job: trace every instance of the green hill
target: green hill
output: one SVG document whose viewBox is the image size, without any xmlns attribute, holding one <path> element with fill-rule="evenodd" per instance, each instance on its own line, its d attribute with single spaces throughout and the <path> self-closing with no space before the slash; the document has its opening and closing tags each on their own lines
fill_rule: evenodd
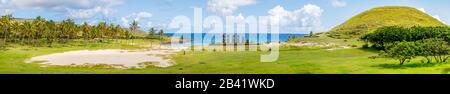
<svg viewBox="0 0 450 94">
<path fill-rule="evenodd" d="M 355 38 L 366 33 L 368 33 L 378 28 L 386 26 L 394 26 L 392 25 L 408 27 L 415 26 L 446 26 L 446 25 L 429 15 L 415 8 L 403 6 L 385 6 L 383 7 L 379 7 L 371 9 L 355 16 L 350 19 L 342 24 L 334 28 L 329 32 L 329 36 L 336 38 Z"/>
</svg>

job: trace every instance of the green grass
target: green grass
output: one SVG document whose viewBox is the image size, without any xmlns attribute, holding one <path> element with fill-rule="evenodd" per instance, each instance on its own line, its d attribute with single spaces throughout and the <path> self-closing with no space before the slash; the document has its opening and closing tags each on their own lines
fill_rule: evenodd
<svg viewBox="0 0 450 94">
<path fill-rule="evenodd" d="M 84 47 L 72 46 L 57 48 L 40 47 L 33 49 L 28 49 L 31 47 L 22 47 L 10 48 L 9 50 L 0 52 L 0 73 L 5 74 L 237 74 L 323 74 L 396 74 L 400 73 L 411 74 L 435 74 L 444 73 L 449 70 L 450 64 L 422 64 L 419 59 L 414 60 L 402 66 L 398 65 L 396 60 L 383 58 L 371 59 L 369 57 L 377 55 L 377 51 L 357 48 L 349 49 L 343 49 L 330 51 L 315 47 L 310 48 L 306 47 L 302 47 L 290 48 L 282 47 L 280 53 L 280 57 L 277 62 L 263 63 L 259 62 L 261 54 L 267 54 L 267 52 L 187 52 L 185 55 L 181 53 L 171 56 L 178 63 L 174 66 L 166 68 L 150 67 L 142 69 L 123 69 L 103 68 L 101 65 L 92 67 L 80 67 L 58 66 L 41 67 L 41 65 L 34 63 L 32 64 L 24 63 L 25 60 L 35 56 L 74 50 L 91 49 L 107 49 L 122 48 L 137 49 L 142 47 L 136 45 L 132 46 L 120 46 L 104 43 L 100 43 L 95 46 Z M 134 41 L 140 44 L 148 44 L 151 42 L 143 41 Z"/>
<path fill-rule="evenodd" d="M 429 15 L 415 8 L 403 6 L 386 6 L 374 8 L 359 14 L 353 17 L 342 24 L 336 27 L 331 30 L 330 35 L 336 38 L 356 38 L 364 34 L 368 33 L 381 27 L 388 26 L 402 26 L 406 27 L 419 26 L 446 26 L 446 25 Z"/>
<path fill-rule="evenodd" d="M 185 69 L 184 70 L 176 73 L 262 73 L 300 74 L 360 74 L 373 73 L 377 74 L 381 73 L 385 74 L 408 73 L 412 74 L 421 73 L 442 73 L 446 68 L 450 68 L 448 64 L 423 64 L 416 60 L 402 66 L 398 65 L 396 60 L 383 58 L 375 59 L 370 59 L 369 57 L 377 55 L 377 51 L 360 49 L 346 49 L 330 51 L 326 50 L 310 48 L 305 48 L 301 49 L 291 49 L 293 50 L 286 49 L 282 50 L 278 61 L 271 63 L 260 63 L 258 58 L 261 53 L 247 52 L 204 52 L 178 57 L 178 60 L 183 61 L 178 65 L 176 67 Z M 204 64 L 200 64 L 200 62 L 204 62 Z"/>
</svg>

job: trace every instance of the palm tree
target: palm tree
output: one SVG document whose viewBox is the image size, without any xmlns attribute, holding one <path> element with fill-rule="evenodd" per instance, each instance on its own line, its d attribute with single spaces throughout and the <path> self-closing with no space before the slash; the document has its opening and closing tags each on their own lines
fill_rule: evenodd
<svg viewBox="0 0 450 94">
<path fill-rule="evenodd" d="M 161 29 L 158 34 L 159 34 L 161 41 L 163 39 L 164 35 L 164 31 L 165 30 Z"/>
<path fill-rule="evenodd" d="M 123 31 L 122 27 L 120 25 L 116 25 L 113 30 L 113 38 L 116 39 L 119 37 L 120 37 L 120 35 Z"/>
<path fill-rule="evenodd" d="M 82 38 L 83 37 L 85 41 L 89 39 L 89 35 L 91 30 L 91 28 L 88 24 L 87 22 L 84 22 L 81 27 L 82 34 Z"/>
<path fill-rule="evenodd" d="M 138 29 L 139 29 L 138 23 L 135 19 L 130 25 L 130 30 L 134 32 Z"/>
<path fill-rule="evenodd" d="M 151 38 L 156 34 L 156 31 L 154 27 L 150 28 L 148 33 L 148 37 Z"/>
<path fill-rule="evenodd" d="M 44 36 L 45 39 L 46 37 L 46 41 L 48 45 L 48 47 L 52 47 L 52 44 L 56 37 L 56 33 L 55 35 L 54 31 L 57 31 L 56 24 L 54 21 L 51 20 L 45 23 L 46 27 L 43 34 Z"/>
<path fill-rule="evenodd" d="M 64 29 L 63 32 L 65 33 L 63 38 L 67 40 L 73 39 L 77 37 L 79 29 L 78 27 L 72 19 L 67 19 L 62 22 L 64 23 L 62 23 L 64 28 L 62 29 Z"/>
<path fill-rule="evenodd" d="M 130 31 L 126 31 L 125 34 L 127 40 L 131 38 L 132 40 L 133 36 L 132 34 L 135 32 L 137 32 L 137 31 L 140 27 L 139 28 L 139 24 L 136 20 L 132 20 L 134 21 L 130 24 L 129 30 L 130 28 Z M 132 42 L 133 44 L 133 41 Z"/>
<path fill-rule="evenodd" d="M 140 28 L 137 21 L 135 20 L 130 24 L 130 28 L 131 32 L 138 32 L 136 31 Z M 131 34 L 132 33 L 128 33 L 127 37 L 129 38 Z"/>
<path fill-rule="evenodd" d="M 104 38 L 108 30 L 108 28 L 106 22 L 100 22 L 97 27 L 98 30 L 97 35 L 98 33 L 98 38 Z"/>
<path fill-rule="evenodd" d="M 10 42 L 16 43 L 17 43 L 17 42 L 20 38 L 21 34 L 20 27 L 19 28 L 20 23 L 16 21 L 13 21 L 11 24 L 12 27 L 11 27 L 9 39 L 12 41 Z"/>
<path fill-rule="evenodd" d="M 7 41 L 9 34 L 9 33 L 11 29 L 11 25 L 12 15 L 4 15 L 6 16 L 2 16 L 0 19 L 0 23 L 1 29 L 3 32 L 1 33 L 2 35 L 0 36 L 3 36 L 3 45 L 1 47 L 2 49 L 6 49 Z"/>
<path fill-rule="evenodd" d="M 46 44 L 51 47 L 54 42 L 57 41 L 64 44 L 71 40 L 78 39 L 82 39 L 87 40 L 96 38 L 107 39 L 116 39 L 120 38 L 131 39 L 133 38 L 133 32 L 138 32 L 139 28 L 137 21 L 133 21 L 130 25 L 129 30 L 123 29 L 120 25 L 110 24 L 106 24 L 106 22 L 102 22 L 96 25 L 92 25 L 92 26 L 85 22 L 81 25 L 77 25 L 72 19 L 66 19 L 59 23 L 52 21 L 53 20 L 48 21 L 44 18 L 40 16 L 36 17 L 34 21 L 24 21 L 20 22 L 11 20 L 13 19 L 12 15 L 5 15 L 0 18 L 0 43 L 2 48 L 6 48 L 6 43 L 18 43 L 18 40 L 23 45 L 41 46 L 41 43 Z M 153 27 L 149 32 L 149 36 L 154 36 L 156 31 Z M 159 33 L 161 37 L 164 36 L 164 32 L 162 29 Z"/>
<path fill-rule="evenodd" d="M 32 33 L 31 37 L 33 41 L 32 44 L 33 42 L 33 46 L 37 46 L 41 44 L 40 43 L 38 40 L 43 37 L 42 36 L 42 35 L 45 29 L 45 26 L 46 20 L 40 16 L 38 16 L 32 23 L 32 29 L 31 27 Z"/>
<path fill-rule="evenodd" d="M 21 42 L 23 45 L 26 38 L 27 40 L 25 44 L 30 44 L 30 40 L 29 40 L 31 37 L 33 32 L 32 29 L 32 23 L 30 22 L 25 22 L 21 25 L 20 29 L 22 33 L 21 36 Z"/>
</svg>

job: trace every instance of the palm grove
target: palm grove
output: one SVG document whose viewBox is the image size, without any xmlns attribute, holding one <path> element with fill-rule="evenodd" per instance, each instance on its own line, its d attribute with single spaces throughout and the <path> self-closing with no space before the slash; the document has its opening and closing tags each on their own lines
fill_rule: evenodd
<svg viewBox="0 0 450 94">
<path fill-rule="evenodd" d="M 392 58 L 397 59 L 400 65 L 402 65 L 406 62 L 410 61 L 412 59 L 419 57 L 424 58 L 420 61 L 423 63 L 433 63 L 433 59 L 435 63 L 444 63 L 449 59 L 450 55 L 450 45 L 449 47 L 450 39 L 450 28 L 445 26 L 439 27 L 421 27 L 417 26 L 408 28 L 397 26 L 388 26 L 376 30 L 372 33 L 367 34 L 361 37 L 367 44 L 363 46 L 368 48 L 368 44 L 373 45 L 370 47 L 376 48 L 382 50 L 380 54 L 381 57 L 388 57 Z"/>
<path fill-rule="evenodd" d="M 75 23 L 72 19 L 66 19 L 61 22 L 49 21 L 39 16 L 31 21 L 18 21 L 13 19 L 12 15 L 5 15 L 0 18 L 0 39 L 1 37 L 0 45 L 0 49 L 4 49 L 10 44 L 16 44 L 34 46 L 45 46 L 52 47 L 52 44 L 57 43 L 63 44 L 74 40 L 95 41 L 100 41 L 118 39 L 132 39 L 157 38 L 156 29 L 151 28 L 147 36 L 141 36 L 135 35 L 135 32 L 138 32 L 139 27 L 137 21 L 133 21 L 130 25 L 129 29 L 122 28 L 120 25 L 110 24 L 105 23 L 107 22 L 101 22 L 96 25 L 90 25 L 85 22 L 80 25 Z M 162 38 L 164 31 L 161 29 L 159 32 Z"/>
</svg>

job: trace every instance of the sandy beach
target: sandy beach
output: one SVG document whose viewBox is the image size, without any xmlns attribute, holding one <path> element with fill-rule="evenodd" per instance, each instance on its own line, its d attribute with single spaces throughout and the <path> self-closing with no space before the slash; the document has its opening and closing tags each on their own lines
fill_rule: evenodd
<svg viewBox="0 0 450 94">
<path fill-rule="evenodd" d="M 26 61 L 26 63 L 39 62 L 43 62 L 40 64 L 47 65 L 58 65 L 62 66 L 67 65 L 76 65 L 95 64 L 118 65 L 125 66 L 123 67 L 129 68 L 133 67 L 137 68 L 142 67 L 142 63 L 150 63 L 157 67 L 167 67 L 172 66 L 175 62 L 168 57 L 168 55 L 175 54 L 178 50 L 166 48 L 161 48 L 157 48 L 137 50 L 126 50 L 116 49 L 94 50 L 88 50 L 72 51 L 61 53 L 52 54 L 34 57 Z"/>
</svg>

